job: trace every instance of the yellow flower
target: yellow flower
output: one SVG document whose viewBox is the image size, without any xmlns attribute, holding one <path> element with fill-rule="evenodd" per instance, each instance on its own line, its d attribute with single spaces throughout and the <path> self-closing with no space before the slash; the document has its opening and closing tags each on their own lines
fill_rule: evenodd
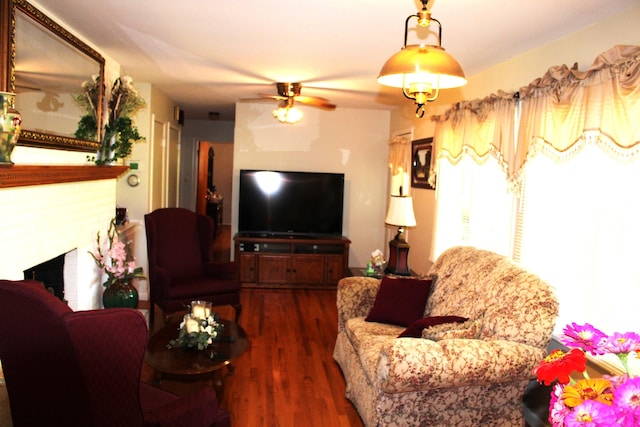
<svg viewBox="0 0 640 427">
<path fill-rule="evenodd" d="M 574 384 L 565 386 L 563 391 L 562 398 L 566 406 L 572 408 L 577 406 L 588 400 L 597 401 L 611 406 L 613 400 L 613 396 L 611 390 L 611 383 L 607 380 L 596 378 L 594 379 L 585 379 L 579 380 Z"/>
</svg>

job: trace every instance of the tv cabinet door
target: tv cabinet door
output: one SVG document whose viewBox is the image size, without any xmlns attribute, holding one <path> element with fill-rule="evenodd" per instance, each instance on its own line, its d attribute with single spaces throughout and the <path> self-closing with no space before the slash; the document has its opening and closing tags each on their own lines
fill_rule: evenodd
<svg viewBox="0 0 640 427">
<path fill-rule="evenodd" d="M 279 284 L 285 284 L 289 282 L 289 271 L 290 255 L 278 255 L 264 254 L 264 253 L 259 256 L 258 265 L 258 283 Z"/>
<path fill-rule="evenodd" d="M 292 257 L 292 280 L 293 284 L 324 284 L 325 260 L 325 256 L 311 255 L 297 255 Z"/>
<path fill-rule="evenodd" d="M 341 255 L 333 255 L 327 256 L 326 263 L 327 267 L 326 272 L 326 285 L 336 285 L 341 278 L 345 277 L 346 272 L 344 267 L 345 263 L 345 258 Z"/>
<path fill-rule="evenodd" d="M 256 283 L 256 255 L 252 254 L 239 254 L 239 279 L 241 283 Z"/>
</svg>

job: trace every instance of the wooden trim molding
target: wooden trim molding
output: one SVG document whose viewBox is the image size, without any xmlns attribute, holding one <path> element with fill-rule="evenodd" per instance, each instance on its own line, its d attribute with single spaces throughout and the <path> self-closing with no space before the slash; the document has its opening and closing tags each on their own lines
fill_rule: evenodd
<svg viewBox="0 0 640 427">
<path fill-rule="evenodd" d="M 0 167 L 0 188 L 4 188 L 73 182 L 108 179 L 116 179 L 128 170 L 128 166 L 90 166 L 64 165 L 60 166 L 46 165 L 14 165 L 6 167 Z"/>
</svg>

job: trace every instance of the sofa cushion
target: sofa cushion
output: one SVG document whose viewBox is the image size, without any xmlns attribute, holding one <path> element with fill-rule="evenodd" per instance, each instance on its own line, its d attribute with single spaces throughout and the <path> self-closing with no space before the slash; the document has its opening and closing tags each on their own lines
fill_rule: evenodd
<svg viewBox="0 0 640 427">
<path fill-rule="evenodd" d="M 419 319 L 414 322 L 398 336 L 399 338 L 406 337 L 421 338 L 424 329 L 443 324 L 455 324 L 462 323 L 468 320 L 468 318 L 457 316 L 432 316 Z"/>
<path fill-rule="evenodd" d="M 373 306 L 364 321 L 392 324 L 406 327 L 424 316 L 425 308 L 433 280 L 433 278 L 424 279 L 406 278 L 400 278 L 385 276 L 382 280 Z"/>
<path fill-rule="evenodd" d="M 461 323 L 445 323 L 425 328 L 422 332 L 422 338 L 437 341 L 447 339 L 478 339 L 480 336 L 482 325 L 482 319 L 474 319 L 472 320 L 467 320 Z"/>
</svg>

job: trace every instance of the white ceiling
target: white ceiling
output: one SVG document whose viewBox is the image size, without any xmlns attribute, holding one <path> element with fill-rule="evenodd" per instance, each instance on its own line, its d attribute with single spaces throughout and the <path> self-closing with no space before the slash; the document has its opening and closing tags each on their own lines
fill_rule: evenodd
<svg viewBox="0 0 640 427">
<path fill-rule="evenodd" d="M 303 83 L 302 95 L 327 97 L 339 107 L 389 109 L 406 102 L 399 91 L 380 86 L 376 81 L 381 65 L 403 45 L 405 19 L 421 7 L 420 0 L 234 0 L 184 0 L 180 1 L 158 0 L 35 0 L 42 8 L 51 12 L 86 40 L 97 46 L 109 57 L 121 64 L 122 72 L 141 82 L 150 82 L 168 95 L 184 110 L 187 119 L 206 119 L 208 112 L 220 112 L 220 120 L 234 120 L 235 102 L 243 98 L 255 98 L 258 93 L 276 94 L 274 81 L 294 81 Z M 639 0 L 490 0 L 431 0 L 429 7 L 443 26 L 442 46 L 461 63 L 468 77 L 512 57 L 604 19 L 636 4 Z M 421 35 L 410 31 L 408 44 L 419 44 Z M 410 29 L 415 27 L 415 20 L 411 20 Z"/>
</svg>

